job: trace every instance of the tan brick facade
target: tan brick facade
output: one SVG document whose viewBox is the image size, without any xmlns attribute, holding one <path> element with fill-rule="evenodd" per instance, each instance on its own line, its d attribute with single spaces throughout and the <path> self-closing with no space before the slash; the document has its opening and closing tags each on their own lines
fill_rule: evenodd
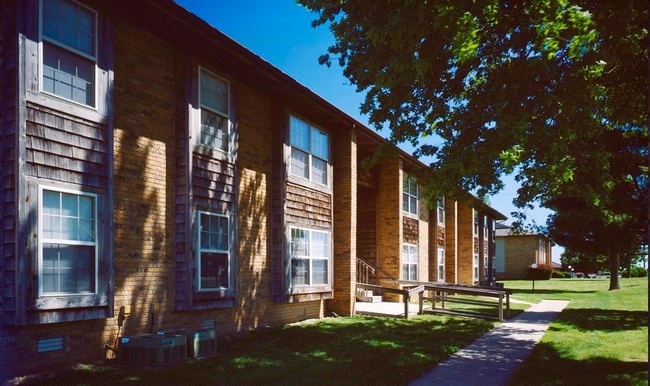
<svg viewBox="0 0 650 386">
<path fill-rule="evenodd" d="M 377 202 L 377 263 L 379 267 L 394 278 L 400 278 L 401 247 L 403 221 L 402 223 L 402 195 L 401 191 L 402 183 L 402 177 L 401 160 L 398 158 L 387 158 L 380 163 L 379 168 L 379 182 Z"/>
<path fill-rule="evenodd" d="M 458 202 L 454 200 L 448 199 L 445 202 L 445 236 L 446 241 L 445 248 L 446 257 L 445 266 L 445 278 L 447 283 L 458 284 L 458 250 L 459 244 L 457 241 L 459 236 L 458 229 L 458 224 L 459 220 L 458 215 Z"/>
<path fill-rule="evenodd" d="M 353 130 L 349 132 L 338 136 L 334 148 L 336 152 L 334 157 L 335 161 L 334 192 L 337 202 L 334 208 L 334 227 L 335 231 L 333 239 L 334 249 L 334 298 L 329 301 L 331 307 L 338 315 L 350 315 L 354 313 L 355 296 L 357 245 L 357 163 L 356 134 Z"/>
<path fill-rule="evenodd" d="M 478 239 L 474 235 L 474 209 L 467 201 L 459 201 L 458 206 L 458 284 L 474 284 L 473 269 L 473 264 L 474 252 L 478 253 Z"/>
<path fill-rule="evenodd" d="M 497 234 L 496 236 L 499 247 L 504 249 L 496 253 L 502 261 L 497 264 L 497 270 L 496 275 L 498 280 L 523 279 L 527 279 L 527 270 L 530 265 L 534 263 L 539 264 L 551 265 L 552 261 L 552 246 L 550 241 L 545 237 L 541 235 L 508 235 L 506 236 Z"/>
<path fill-rule="evenodd" d="M 464 240 L 472 221 L 471 208 L 447 200 L 445 224 L 438 224 L 435 212 L 420 195 L 418 215 L 403 213 L 402 181 L 407 172 L 423 166 L 404 154 L 383 160 L 373 171 L 359 173 L 360 152 L 372 153 L 361 145 L 377 140 L 376 135 L 280 72 L 221 35 L 189 28 L 187 34 L 208 45 L 215 43 L 216 50 L 197 49 L 200 43 L 184 45 L 175 34 L 159 34 L 139 25 L 138 11 L 128 15 L 114 10 L 100 15 L 110 17 L 111 34 L 102 38 L 114 40 L 112 52 L 114 83 L 105 93 L 115 102 L 110 117 L 100 117 L 111 132 L 105 180 L 111 182 L 104 215 L 113 219 L 112 235 L 100 235 L 111 252 L 105 280 L 112 290 L 98 307 L 107 314 L 76 322 L 73 314 L 84 315 L 86 305 L 70 307 L 70 319 L 47 320 L 47 309 L 42 320 L 29 326 L 0 325 L 0 374 L 30 372 L 74 362 L 91 361 L 113 356 L 103 345 L 113 346 L 119 336 L 177 328 L 198 329 L 205 322 L 214 322 L 219 336 L 238 331 L 326 316 L 328 309 L 342 315 L 354 314 L 357 256 L 366 257 L 394 278 L 402 279 L 402 246 L 406 243 L 418 246 L 418 281 L 436 281 L 437 246 L 446 247 L 446 281 L 464 283 L 465 256 L 473 241 Z M 305 291 L 289 298 L 285 292 L 276 293 L 276 261 L 281 259 L 280 275 L 286 272 L 287 224 L 301 225 L 301 221 L 331 235 L 330 281 L 320 290 Z M 216 153 L 215 149 L 203 149 L 194 136 L 200 123 L 197 104 L 199 66 L 227 80 L 232 106 L 232 152 Z M 199 291 L 197 275 L 198 211 L 215 211 L 228 218 L 232 245 L 228 251 L 231 283 L 216 291 Z M 293 113 L 327 133 L 331 158 L 326 161 L 331 178 L 326 185 L 288 177 L 290 150 L 286 118 Z M 160 19 L 185 28 L 195 20 L 171 2 L 151 9 Z M 64 350 L 37 354 L 37 340 L 63 337 Z M 123 328 L 118 330 L 117 314 L 122 306 L 127 312 Z M 302 201 L 288 209 L 287 198 L 302 194 Z M 180 16 L 165 10 L 171 6 Z"/>
</svg>

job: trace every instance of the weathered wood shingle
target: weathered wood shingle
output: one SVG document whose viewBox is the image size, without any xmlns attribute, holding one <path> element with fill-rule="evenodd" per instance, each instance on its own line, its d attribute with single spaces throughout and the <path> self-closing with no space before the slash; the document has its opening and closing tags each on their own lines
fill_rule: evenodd
<svg viewBox="0 0 650 386">
<path fill-rule="evenodd" d="M 105 125 L 88 121 L 28 102 L 27 106 L 25 172 L 27 176 L 101 188 L 108 186 L 108 133 Z"/>
</svg>

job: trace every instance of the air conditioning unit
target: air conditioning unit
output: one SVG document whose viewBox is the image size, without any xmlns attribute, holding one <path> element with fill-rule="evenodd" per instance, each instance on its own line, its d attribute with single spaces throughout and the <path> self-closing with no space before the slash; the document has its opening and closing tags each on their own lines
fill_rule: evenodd
<svg viewBox="0 0 650 386">
<path fill-rule="evenodd" d="M 120 337 L 120 343 L 118 351 L 118 361 L 123 364 L 147 366 L 164 366 L 183 361 L 187 359 L 187 339 L 185 335 L 172 335 L 141 334 L 137 335 Z"/>
<path fill-rule="evenodd" d="M 170 335 L 182 335 L 186 337 L 187 341 L 187 356 L 191 358 L 198 358 L 210 356 L 216 354 L 217 347 L 216 330 L 212 329 L 186 330 L 187 329 L 169 329 L 158 333 L 165 336 Z"/>
</svg>

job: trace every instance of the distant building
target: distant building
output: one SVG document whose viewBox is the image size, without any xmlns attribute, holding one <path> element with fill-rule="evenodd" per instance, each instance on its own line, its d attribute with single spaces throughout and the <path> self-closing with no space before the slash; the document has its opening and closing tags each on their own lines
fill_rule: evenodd
<svg viewBox="0 0 650 386">
<path fill-rule="evenodd" d="M 497 225 L 496 234 L 496 255 L 495 267 L 497 280 L 510 279 L 526 279 L 527 268 L 534 263 L 539 264 L 552 265 L 552 243 L 544 234 L 531 232 L 514 233 L 510 226 Z"/>
</svg>

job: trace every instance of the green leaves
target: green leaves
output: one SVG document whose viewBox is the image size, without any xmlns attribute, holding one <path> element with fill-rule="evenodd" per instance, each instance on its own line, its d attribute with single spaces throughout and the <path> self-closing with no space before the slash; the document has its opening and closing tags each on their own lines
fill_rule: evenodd
<svg viewBox="0 0 650 386">
<path fill-rule="evenodd" d="M 501 186 L 500 175 L 511 172 L 523 185 L 514 203 L 525 209 L 533 199 L 558 212 L 562 221 L 548 223 L 564 234 L 591 241 L 594 247 L 607 247 L 591 235 L 613 233 L 614 239 L 634 243 L 641 233 L 636 231 L 631 239 L 621 233 L 626 229 L 647 229 L 647 126 L 648 3 L 643 1 L 531 0 L 450 1 L 376 0 L 369 2 L 338 0 L 297 0 L 318 14 L 316 25 L 328 24 L 336 39 L 323 63 L 336 56 L 350 81 L 367 94 L 362 110 L 377 129 L 389 127 L 394 143 L 408 142 L 417 146 L 416 154 L 433 155 L 431 179 L 437 194 L 449 194 L 463 190 L 495 193 Z M 590 227 L 574 226 L 576 219 Z"/>
<path fill-rule="evenodd" d="M 456 57 L 459 64 L 463 64 L 477 56 L 479 45 L 479 32 L 480 28 L 479 19 L 469 12 L 464 12 L 462 16 L 457 21 L 455 27 L 456 32 L 455 33 L 452 40 L 451 51 Z"/>
</svg>

